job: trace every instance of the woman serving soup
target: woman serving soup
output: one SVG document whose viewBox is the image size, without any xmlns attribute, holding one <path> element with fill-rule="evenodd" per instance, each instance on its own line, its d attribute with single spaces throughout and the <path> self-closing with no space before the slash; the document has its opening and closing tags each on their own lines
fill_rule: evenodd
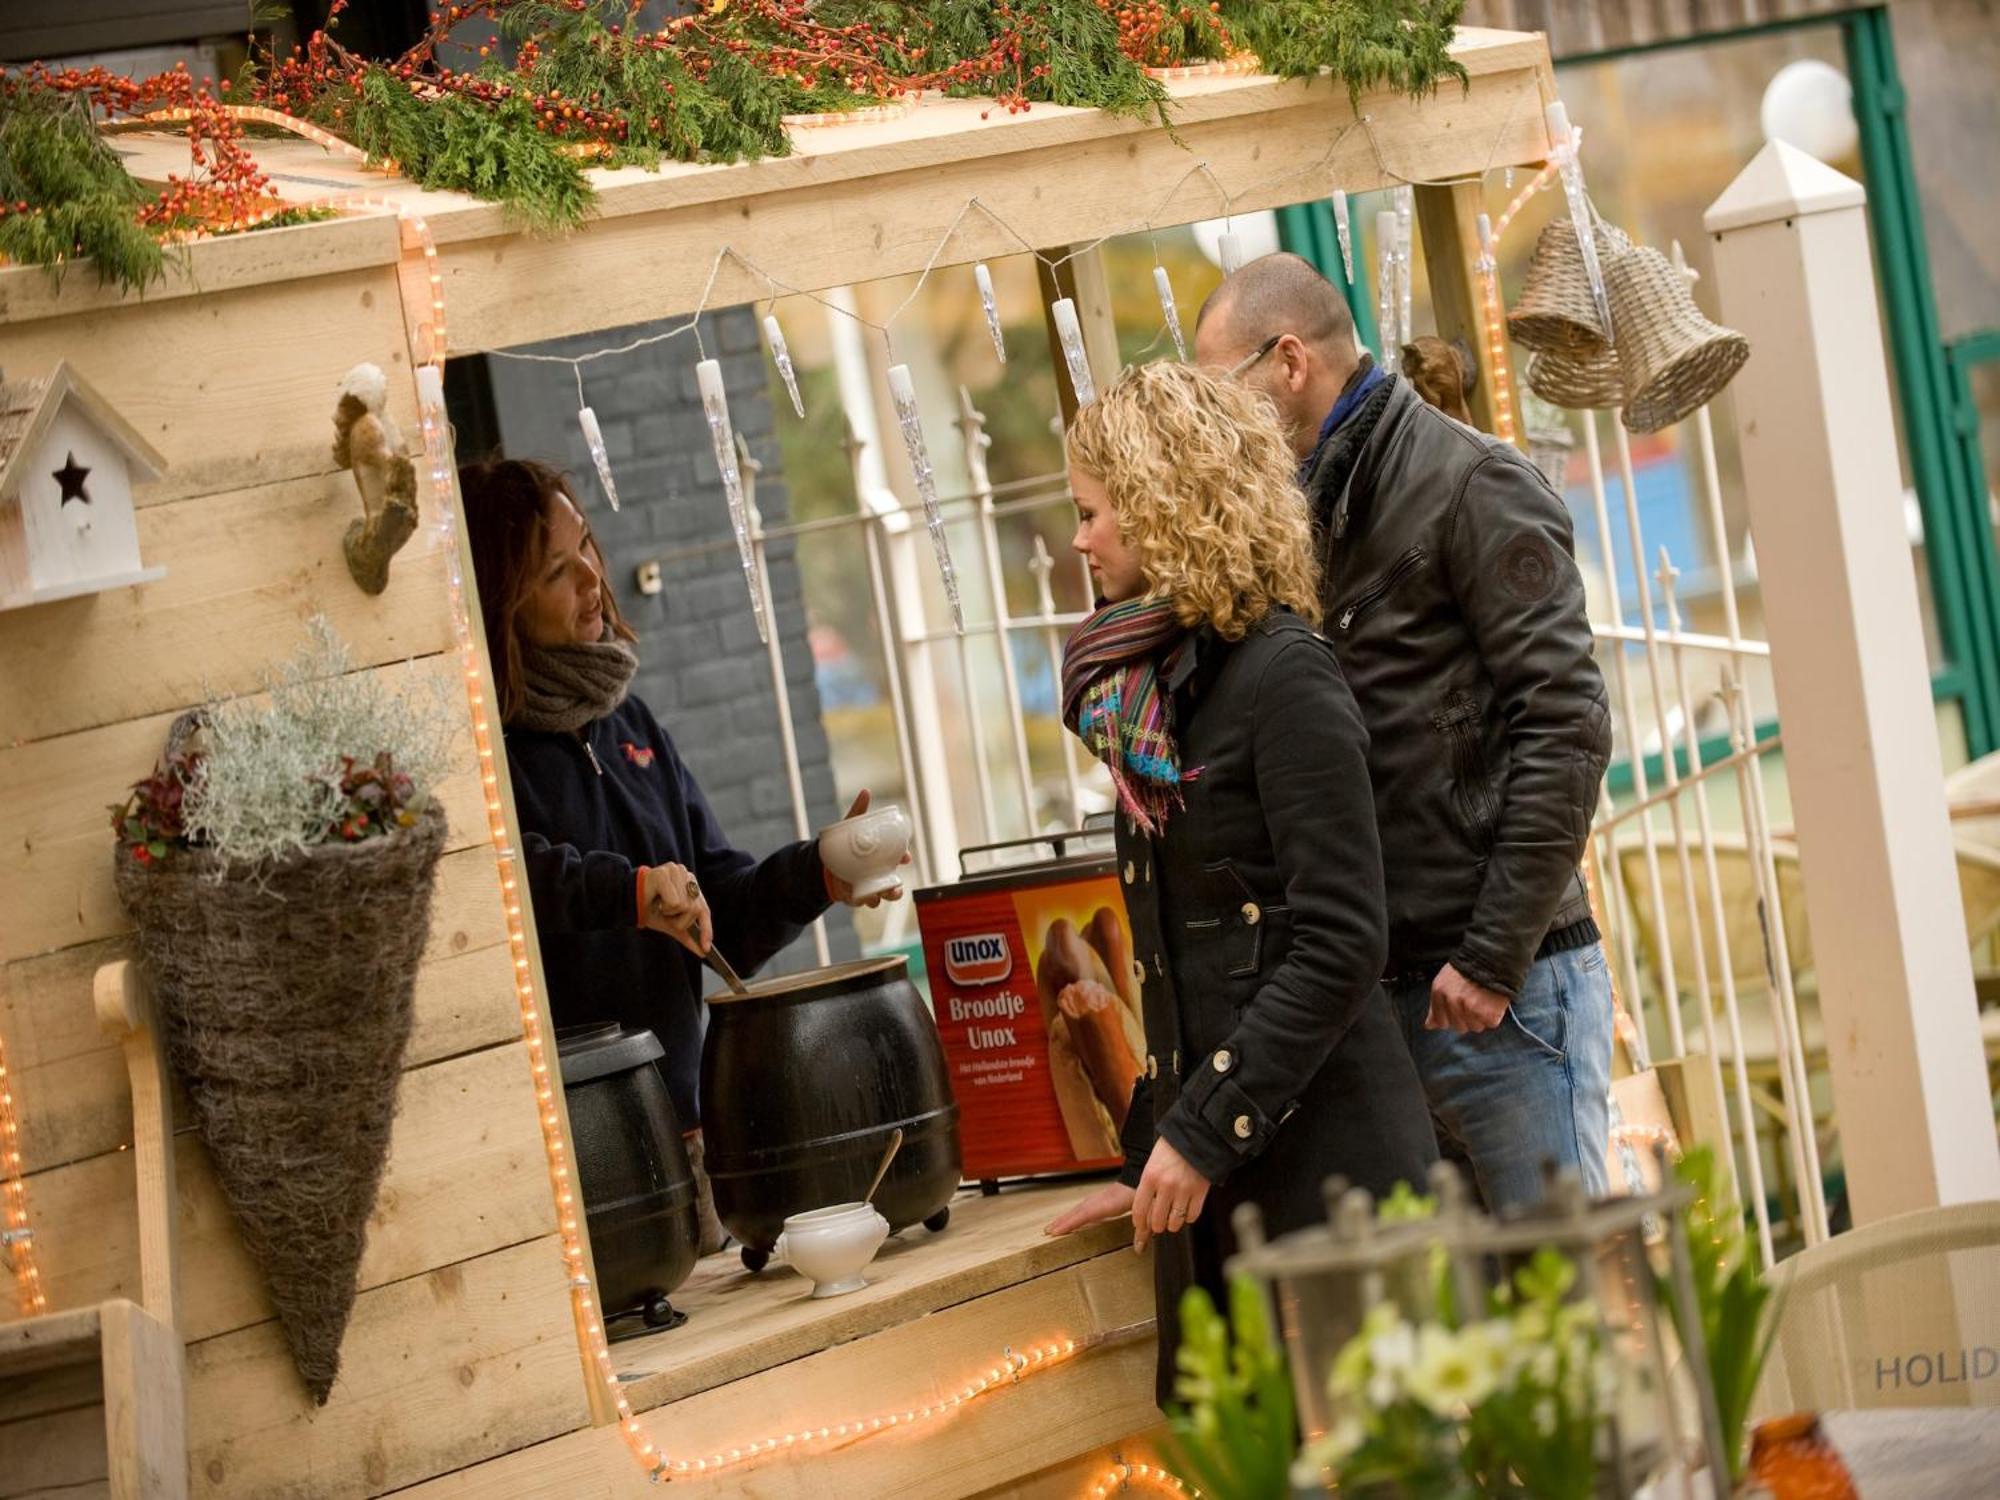
<svg viewBox="0 0 2000 1500">
<path fill-rule="evenodd" d="M 732 845 L 664 727 L 629 689 L 638 664 L 635 639 L 605 581 L 604 560 L 562 473 L 528 460 L 499 460 L 461 468 L 461 490 L 552 1015 L 559 1027 L 605 1021 L 654 1030 L 666 1051 L 661 1063 L 679 1121 L 694 1133 L 701 1117 L 698 1081 L 705 1021 L 700 958 L 714 944 L 735 969 L 752 973 L 836 902 L 872 906 L 901 894 L 899 888 L 862 897 L 824 865 L 817 839 L 786 845 L 760 860 Z M 704 1254 L 722 1247 L 694 1135 L 689 1144 L 701 1189 Z M 864 812 L 870 797 L 863 791 L 848 816 Z"/>
</svg>

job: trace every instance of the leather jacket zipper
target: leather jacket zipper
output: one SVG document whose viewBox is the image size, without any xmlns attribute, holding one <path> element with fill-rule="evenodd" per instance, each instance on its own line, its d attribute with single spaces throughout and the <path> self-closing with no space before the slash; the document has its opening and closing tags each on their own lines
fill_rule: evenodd
<svg viewBox="0 0 2000 1500">
<path fill-rule="evenodd" d="M 1347 631 L 1359 616 L 1377 603 L 1401 581 L 1425 561 L 1425 552 L 1421 546 L 1415 546 L 1406 553 L 1385 573 L 1360 593 L 1341 613 L 1337 622 L 1337 629 Z"/>
<path fill-rule="evenodd" d="M 596 775 L 601 777 L 604 773 L 602 765 L 588 739 L 587 740 L 580 731 L 577 737 L 589 760 Z"/>
</svg>

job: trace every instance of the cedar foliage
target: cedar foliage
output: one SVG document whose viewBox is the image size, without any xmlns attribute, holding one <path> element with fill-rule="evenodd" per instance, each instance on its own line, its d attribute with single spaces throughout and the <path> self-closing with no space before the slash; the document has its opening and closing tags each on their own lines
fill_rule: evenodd
<svg viewBox="0 0 2000 1500">
<path fill-rule="evenodd" d="M 160 244 L 135 218 L 148 196 L 98 134 L 84 101 L 11 85 L 0 80 L 0 255 L 11 261 L 47 266 L 58 279 L 69 261 L 88 256 L 101 282 L 114 283 L 127 292 L 141 288 L 161 272 L 165 255 Z"/>
</svg>

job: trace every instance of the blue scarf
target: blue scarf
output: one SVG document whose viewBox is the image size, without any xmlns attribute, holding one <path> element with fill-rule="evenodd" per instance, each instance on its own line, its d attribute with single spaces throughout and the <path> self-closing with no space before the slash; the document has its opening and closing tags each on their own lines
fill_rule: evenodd
<svg viewBox="0 0 2000 1500">
<path fill-rule="evenodd" d="M 1310 473 L 1324 446 L 1341 424 L 1350 417 L 1388 376 L 1387 372 L 1374 362 L 1371 356 L 1364 354 L 1359 371 L 1342 392 L 1320 428 L 1313 450 L 1300 465 L 1299 478 L 1302 485 Z"/>
</svg>

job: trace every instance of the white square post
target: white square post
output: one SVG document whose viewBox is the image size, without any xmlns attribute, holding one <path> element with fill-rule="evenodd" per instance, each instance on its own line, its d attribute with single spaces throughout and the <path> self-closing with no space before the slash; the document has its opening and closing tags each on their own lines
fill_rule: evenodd
<svg viewBox="0 0 2000 1500">
<path fill-rule="evenodd" d="M 1922 1207 L 2000 1197 L 2000 1170 L 1911 555 L 1861 186 L 1794 147 L 1772 142 L 1709 209 L 1724 320 L 1747 335 L 1754 353 L 1732 387 L 1801 856 L 1824 1028 L 1855 1224 Z"/>
</svg>

